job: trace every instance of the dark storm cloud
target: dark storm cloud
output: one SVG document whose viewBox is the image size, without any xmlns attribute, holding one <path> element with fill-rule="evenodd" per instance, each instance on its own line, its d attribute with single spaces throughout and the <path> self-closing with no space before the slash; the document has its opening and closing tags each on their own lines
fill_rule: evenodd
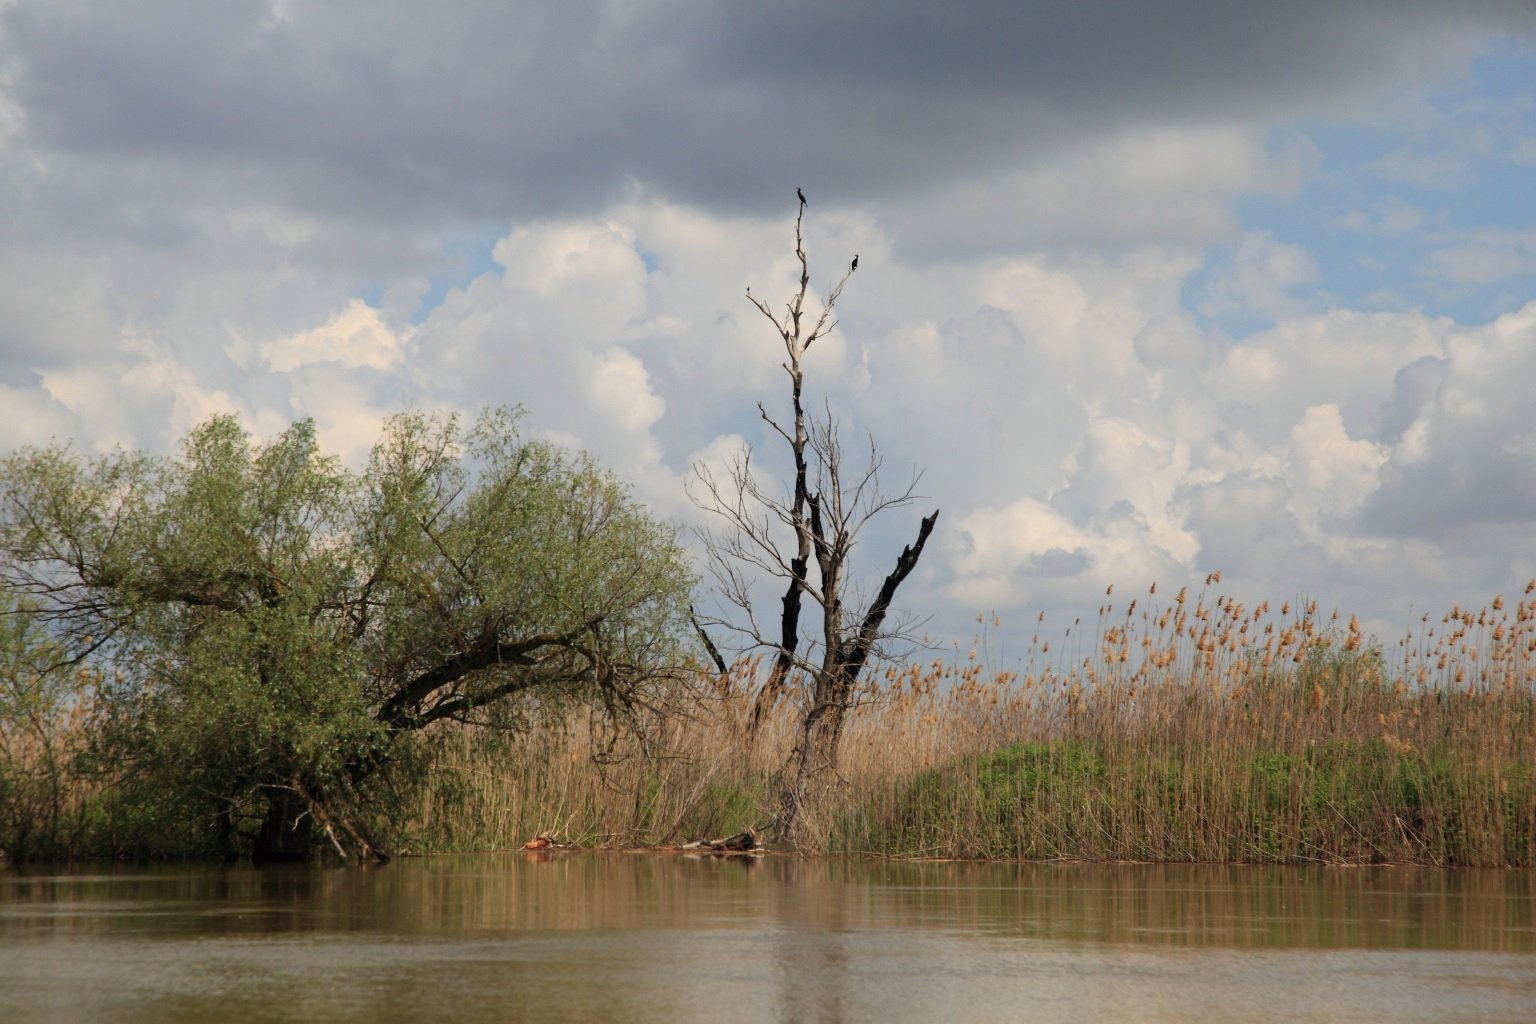
<svg viewBox="0 0 1536 1024">
<path fill-rule="evenodd" d="M 689 2 L 520 4 L 281 3 L 144 0 L 131 4 L 52 1 L 9 8 L 2 30 L 32 142 L 47 153 L 148 162 L 308 209 L 394 219 L 514 217 L 595 208 L 639 181 L 662 195 L 719 209 L 766 204 L 791 184 L 803 184 L 816 204 L 888 195 L 1042 156 L 1081 137 L 1127 125 L 1283 114 L 1388 88 L 1494 28 L 1530 20 L 1528 5 L 1366 4 L 877 3 L 736 5 Z"/>
<path fill-rule="evenodd" d="M 1413 537 L 1442 542 L 1480 526 L 1528 524 L 1536 520 L 1536 433 L 1509 443 L 1510 419 L 1480 430 L 1459 432 L 1452 451 L 1436 450 L 1433 462 L 1408 466 L 1389 465 L 1383 473 L 1382 484 L 1361 509 L 1355 529 L 1367 536 Z"/>
<path fill-rule="evenodd" d="M 1311 550 L 1301 536 L 1295 517 L 1286 509 L 1290 495 L 1286 481 L 1246 471 L 1230 474 L 1217 482 L 1196 484 L 1186 488 L 1180 499 L 1188 508 L 1186 524 L 1200 539 L 1199 565 L 1227 573 L 1262 575 L 1265 561 Z"/>
<path fill-rule="evenodd" d="M 1396 443 L 1419 416 L 1427 403 L 1434 399 L 1445 378 L 1450 361 L 1442 357 L 1424 356 L 1396 371 L 1391 399 L 1381 415 L 1380 437 L 1390 443 Z"/>
</svg>

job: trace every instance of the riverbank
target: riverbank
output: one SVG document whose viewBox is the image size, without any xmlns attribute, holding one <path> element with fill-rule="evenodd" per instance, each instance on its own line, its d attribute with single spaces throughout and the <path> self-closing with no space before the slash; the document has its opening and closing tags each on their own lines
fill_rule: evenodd
<svg viewBox="0 0 1536 1024">
<path fill-rule="evenodd" d="M 812 852 L 911 858 L 1232 863 L 1405 864 L 1500 867 L 1536 867 L 1536 607 L 1529 598 L 1448 612 L 1386 649 L 1364 636 L 1352 620 L 1311 607 L 1247 608 L 1229 599 L 1179 593 L 1162 604 L 1154 590 L 1121 607 L 1110 597 L 1092 632 L 1035 640 L 1023 658 L 1003 667 L 980 638 L 974 648 L 887 672 L 868 683 L 847 723 L 840 761 L 812 796 Z M 619 733 L 598 709 L 528 716 L 524 730 L 497 734 L 444 723 L 417 748 L 419 785 L 390 811 L 395 851 L 417 853 L 511 849 L 538 835 L 581 848 L 671 846 L 758 829 L 770 834 L 797 722 L 787 702 L 774 708 L 755 732 L 748 725 L 763 675 L 746 663 L 721 678 L 699 673 L 674 702 Z M 0 785 L 0 838 L 15 860 L 209 857 L 217 821 L 170 838 L 156 827 L 177 813 L 146 793 L 113 788 L 114 767 L 93 763 L 88 715 L 77 705 L 50 728 L 10 735 Z"/>
<path fill-rule="evenodd" d="M 1224 598 L 1209 602 L 1180 593 L 1165 607 L 1107 606 L 1094 637 L 1065 656 L 1038 639 L 1018 671 L 992 667 L 984 646 L 887 675 L 850 718 L 841 762 L 814 809 L 826 852 L 903 857 L 1198 862 L 1536 866 L 1536 678 L 1532 672 L 1536 611 L 1526 602 L 1450 612 L 1386 651 L 1368 641 L 1351 621 L 1310 608 L 1248 609 Z M 426 849 L 500 848 L 534 834 L 554 834 L 579 845 L 652 845 L 767 826 L 795 723 L 782 708 L 754 738 L 746 727 L 759 676 L 749 667 L 721 680 L 693 715 L 671 719 L 648 740 L 663 756 L 648 761 L 634 745 L 610 750 L 602 771 L 593 771 L 593 736 L 581 720 L 515 740 L 460 734 L 438 746 L 432 786 L 414 825 Z"/>
</svg>

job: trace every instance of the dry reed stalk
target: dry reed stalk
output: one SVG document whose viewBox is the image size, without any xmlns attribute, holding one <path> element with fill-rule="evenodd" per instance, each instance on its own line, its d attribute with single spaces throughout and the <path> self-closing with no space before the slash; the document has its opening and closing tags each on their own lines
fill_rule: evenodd
<svg viewBox="0 0 1536 1024">
<path fill-rule="evenodd" d="M 1106 602 L 1090 641 L 1077 625 L 1054 646 L 1037 636 L 1016 670 L 993 665 L 983 636 L 969 651 L 886 672 L 877 699 L 854 710 L 847 728 L 840 783 L 826 794 L 819 816 L 833 850 L 924 856 L 989 856 L 1221 861 L 1398 861 L 1475 864 L 1536 864 L 1536 680 L 1536 605 L 1527 599 L 1511 609 L 1500 599 L 1477 613 L 1459 608 L 1400 643 L 1395 665 L 1373 647 L 1354 617 L 1320 613 L 1316 603 L 1248 606 L 1208 591 L 1221 580 L 1213 575 L 1202 593 L 1181 592 L 1161 606 L 1154 590 L 1118 612 Z M 498 812 L 500 846 L 553 825 L 593 842 L 659 842 L 764 823 L 793 724 L 780 714 L 753 744 L 745 742 L 744 722 L 760 679 L 750 666 L 723 682 L 700 713 L 668 723 L 654 740 L 669 755 L 658 761 L 634 756 L 594 773 L 580 727 L 508 749 L 499 787 L 482 798 Z M 556 778 L 527 763 L 531 752 L 561 764 Z"/>
<path fill-rule="evenodd" d="M 1247 606 L 1212 592 L 1214 575 L 1204 591 L 1160 599 L 1155 588 L 1120 608 L 1107 600 L 1090 634 L 1080 623 L 1053 640 L 1036 636 L 1018 663 L 1004 668 L 990 652 L 986 619 L 974 647 L 886 672 L 848 721 L 839 780 L 823 796 L 815 817 L 830 850 L 905 856 L 1534 865 L 1536 855 L 1536 584 L 1517 599 L 1425 618 L 1390 651 L 1377 650 L 1354 618 L 1319 611 L 1315 603 Z M 609 747 L 591 711 L 534 721 L 527 732 L 504 736 L 447 728 L 432 737 L 430 776 L 407 825 L 423 850 L 513 848 L 540 834 L 590 846 L 674 843 L 768 825 L 795 732 L 787 701 L 749 738 L 747 723 L 764 673 L 748 662 L 722 679 L 701 672 L 683 708 Z M 44 731 L 64 757 L 48 762 L 39 736 L 10 728 L 3 737 L 11 778 L 36 777 L 55 787 L 72 850 L 91 846 L 83 827 L 105 784 L 65 767 L 90 739 L 83 703 Z"/>
</svg>

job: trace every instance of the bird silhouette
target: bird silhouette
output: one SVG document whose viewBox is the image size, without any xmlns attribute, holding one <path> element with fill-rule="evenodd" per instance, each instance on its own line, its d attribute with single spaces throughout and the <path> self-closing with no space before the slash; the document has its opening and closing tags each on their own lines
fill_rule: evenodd
<svg viewBox="0 0 1536 1024">
<path fill-rule="evenodd" d="M 802 206 L 808 205 L 807 201 L 802 189 L 797 186 L 797 195 L 799 202 Z"/>
<path fill-rule="evenodd" d="M 850 269 L 850 273 L 858 269 L 859 261 L 859 257 L 856 253 L 851 262 Z"/>
</svg>

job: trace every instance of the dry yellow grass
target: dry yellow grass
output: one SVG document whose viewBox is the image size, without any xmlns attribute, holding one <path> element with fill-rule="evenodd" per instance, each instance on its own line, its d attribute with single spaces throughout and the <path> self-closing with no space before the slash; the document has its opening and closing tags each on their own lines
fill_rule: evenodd
<svg viewBox="0 0 1536 1024">
<path fill-rule="evenodd" d="M 1386 652 L 1371 646 L 1355 619 L 1305 606 L 1244 605 L 1209 592 L 1221 579 L 1213 574 L 1205 591 L 1160 601 L 1155 588 L 1118 608 L 1111 592 L 1092 632 L 1036 637 L 1017 667 L 995 666 L 985 650 L 985 620 L 975 648 L 890 671 L 872 683 L 848 725 L 839 777 L 818 796 L 816 832 L 830 850 L 908 856 L 1054 857 L 1191 861 L 1386 861 L 1459 864 L 1536 864 L 1536 605 L 1530 594 L 1426 621 Z M 759 674 L 748 664 L 725 681 L 711 681 L 688 715 L 668 717 L 645 737 L 660 755 L 646 759 L 632 741 L 595 772 L 588 720 L 581 718 L 510 741 L 458 736 L 439 747 L 432 793 L 415 825 L 430 848 L 511 846 L 542 832 L 576 843 L 641 845 L 771 825 L 777 782 L 793 732 L 785 704 L 752 744 L 744 726 Z"/>
<path fill-rule="evenodd" d="M 1394 644 L 1376 648 L 1353 618 L 1306 605 L 1246 605 L 1212 592 L 1221 580 L 1213 574 L 1203 592 L 1159 596 L 1155 586 L 1122 604 L 1109 592 L 1096 622 L 1053 635 L 1043 626 L 1021 657 L 1003 665 L 986 647 L 996 621 L 979 620 L 976 646 L 896 668 L 870 679 L 847 725 L 841 765 L 811 807 L 818 850 L 898 856 L 1237 862 L 1394 862 L 1536 866 L 1536 583 L 1517 596 L 1424 619 Z M 430 739 L 426 784 L 400 824 L 409 848 L 421 851 L 513 848 L 540 834 L 579 845 L 636 846 L 724 836 L 752 825 L 770 831 L 795 727 L 792 703 L 781 703 L 753 739 L 746 726 L 763 673 L 749 662 L 722 680 L 702 672 L 636 732 L 612 736 L 596 712 L 580 711 L 509 736 L 445 728 Z M 118 848 L 102 798 L 111 773 L 81 771 L 78 760 L 89 740 L 88 701 L 74 701 L 37 720 L 6 719 L 0 741 L 0 846 L 30 857 L 90 856 Z"/>
</svg>

